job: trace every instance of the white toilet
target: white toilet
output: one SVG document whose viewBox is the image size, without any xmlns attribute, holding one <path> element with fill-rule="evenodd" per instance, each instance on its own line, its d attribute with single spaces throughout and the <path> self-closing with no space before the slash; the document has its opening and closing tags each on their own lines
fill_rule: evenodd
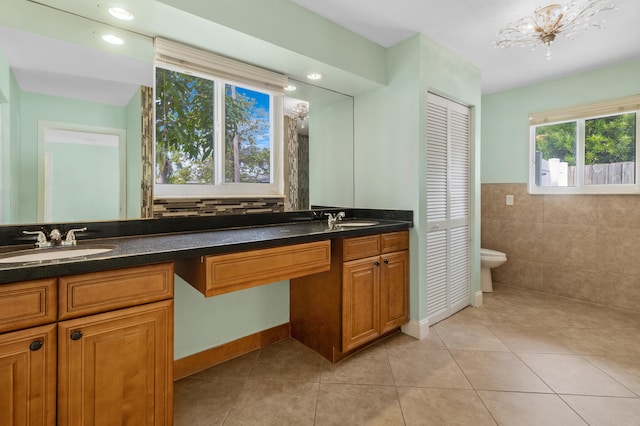
<svg viewBox="0 0 640 426">
<path fill-rule="evenodd" d="M 491 269 L 499 266 L 503 264 L 508 260 L 505 253 L 493 250 L 481 248 L 480 252 L 481 268 L 481 288 L 482 292 L 493 292 L 492 284 Z"/>
</svg>

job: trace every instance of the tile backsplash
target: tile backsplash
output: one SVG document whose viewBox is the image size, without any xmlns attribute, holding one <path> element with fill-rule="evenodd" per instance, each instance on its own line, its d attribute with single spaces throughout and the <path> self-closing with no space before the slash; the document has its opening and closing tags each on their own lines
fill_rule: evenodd
<svg viewBox="0 0 640 426">
<path fill-rule="evenodd" d="M 640 312 L 640 195 L 531 195 L 527 193 L 527 184 L 482 184 L 481 242 L 483 247 L 507 253 L 508 262 L 492 271 L 494 281 L 511 286 L 530 289 L 619 308 Z M 510 206 L 504 201 L 509 194 L 514 196 L 514 204 Z"/>
</svg>

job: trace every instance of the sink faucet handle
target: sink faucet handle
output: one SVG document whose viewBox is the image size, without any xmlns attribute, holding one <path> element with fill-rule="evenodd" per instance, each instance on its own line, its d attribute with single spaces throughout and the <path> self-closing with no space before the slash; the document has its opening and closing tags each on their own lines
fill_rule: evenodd
<svg viewBox="0 0 640 426">
<path fill-rule="evenodd" d="M 46 236 L 44 232 L 42 231 L 23 231 L 23 234 L 32 235 L 36 235 L 36 241 L 35 246 L 38 247 L 48 247 L 52 245 L 52 243 L 48 241 Z"/>
<path fill-rule="evenodd" d="M 66 232 L 65 240 L 61 243 L 64 245 L 76 245 L 77 242 L 75 237 L 75 233 L 78 232 L 83 232 L 87 230 L 87 227 L 82 228 L 71 229 Z"/>
<path fill-rule="evenodd" d="M 336 220 L 338 220 L 338 221 L 345 217 L 345 215 L 346 215 L 344 211 L 341 211 L 336 214 Z"/>
<path fill-rule="evenodd" d="M 60 231 L 56 228 L 55 228 L 50 232 L 49 236 L 51 241 L 59 241 L 62 239 L 62 235 Z"/>
</svg>

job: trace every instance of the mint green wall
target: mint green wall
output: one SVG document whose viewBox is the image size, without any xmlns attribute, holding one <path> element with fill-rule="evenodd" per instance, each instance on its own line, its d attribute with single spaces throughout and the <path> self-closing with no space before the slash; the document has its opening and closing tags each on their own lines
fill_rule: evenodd
<svg viewBox="0 0 640 426">
<path fill-rule="evenodd" d="M 1 51 L 0 53 L 0 98 L 5 102 L 2 106 L 2 138 L 3 144 L 0 159 L 1 170 L 2 212 L 0 223 L 16 223 L 16 212 L 18 202 L 21 165 L 19 160 L 20 154 L 21 118 L 20 113 L 22 101 L 21 92 L 13 75 Z"/>
<path fill-rule="evenodd" d="M 10 204 L 8 188 L 4 188 L 4 184 L 9 185 L 10 179 L 10 152 L 9 148 L 10 144 L 10 109 L 9 105 L 10 95 L 10 85 L 11 75 L 8 63 L 2 51 L 0 51 L 0 147 L 0 223 L 10 218 Z"/>
<path fill-rule="evenodd" d="M 41 171 L 38 168 L 38 120 L 124 129 L 127 123 L 127 119 L 124 108 L 52 96 L 23 92 L 21 110 L 21 136 L 20 140 L 21 154 L 21 167 L 18 192 L 19 196 L 16 223 L 33 223 L 37 221 L 38 175 Z M 69 161 L 73 161 L 72 157 Z"/>
<path fill-rule="evenodd" d="M 480 71 L 424 36 L 417 35 L 387 50 L 387 71 L 389 79 L 386 87 L 356 97 L 355 128 L 355 190 L 357 207 L 404 209 L 414 210 L 414 227 L 411 231 L 411 275 L 410 302 L 411 318 L 416 321 L 426 318 L 428 310 L 426 296 L 426 209 L 426 99 L 428 90 L 473 107 L 473 117 L 478 116 L 480 109 Z M 479 289 L 479 221 L 476 217 L 479 211 L 479 197 L 475 196 L 479 187 L 477 172 L 479 159 L 477 137 L 479 133 L 479 120 L 474 119 L 472 142 L 472 212 L 473 224 L 472 249 L 472 293 Z"/>
<path fill-rule="evenodd" d="M 310 137 L 309 150 L 309 167 L 310 201 L 312 205 L 353 207 L 354 198 L 352 181 L 353 183 L 353 99 L 346 96 L 344 100 L 327 105 L 315 105 L 311 103 L 309 114 Z"/>
<path fill-rule="evenodd" d="M 175 312 L 174 329 L 175 349 L 174 358 L 179 359 L 260 331 L 289 322 L 289 281 L 284 281 L 208 298 L 204 296 L 176 275 L 175 286 Z"/>
<path fill-rule="evenodd" d="M 529 121 L 527 116 L 531 113 L 634 95 L 640 93 L 640 58 L 623 63 L 571 76 L 484 96 L 482 100 L 482 150 L 481 177 L 482 183 L 526 183 L 528 178 Z"/>
</svg>

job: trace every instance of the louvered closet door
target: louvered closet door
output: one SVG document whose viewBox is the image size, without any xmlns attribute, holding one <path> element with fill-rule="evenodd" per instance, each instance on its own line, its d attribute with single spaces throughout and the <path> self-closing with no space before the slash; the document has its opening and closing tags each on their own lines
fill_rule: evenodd
<svg viewBox="0 0 640 426">
<path fill-rule="evenodd" d="M 469 216 L 470 188 L 469 173 L 470 135 L 469 108 L 433 94 L 429 93 L 427 107 L 427 301 L 428 320 L 430 324 L 440 321 L 468 305 L 470 300 L 470 242 Z"/>
</svg>

